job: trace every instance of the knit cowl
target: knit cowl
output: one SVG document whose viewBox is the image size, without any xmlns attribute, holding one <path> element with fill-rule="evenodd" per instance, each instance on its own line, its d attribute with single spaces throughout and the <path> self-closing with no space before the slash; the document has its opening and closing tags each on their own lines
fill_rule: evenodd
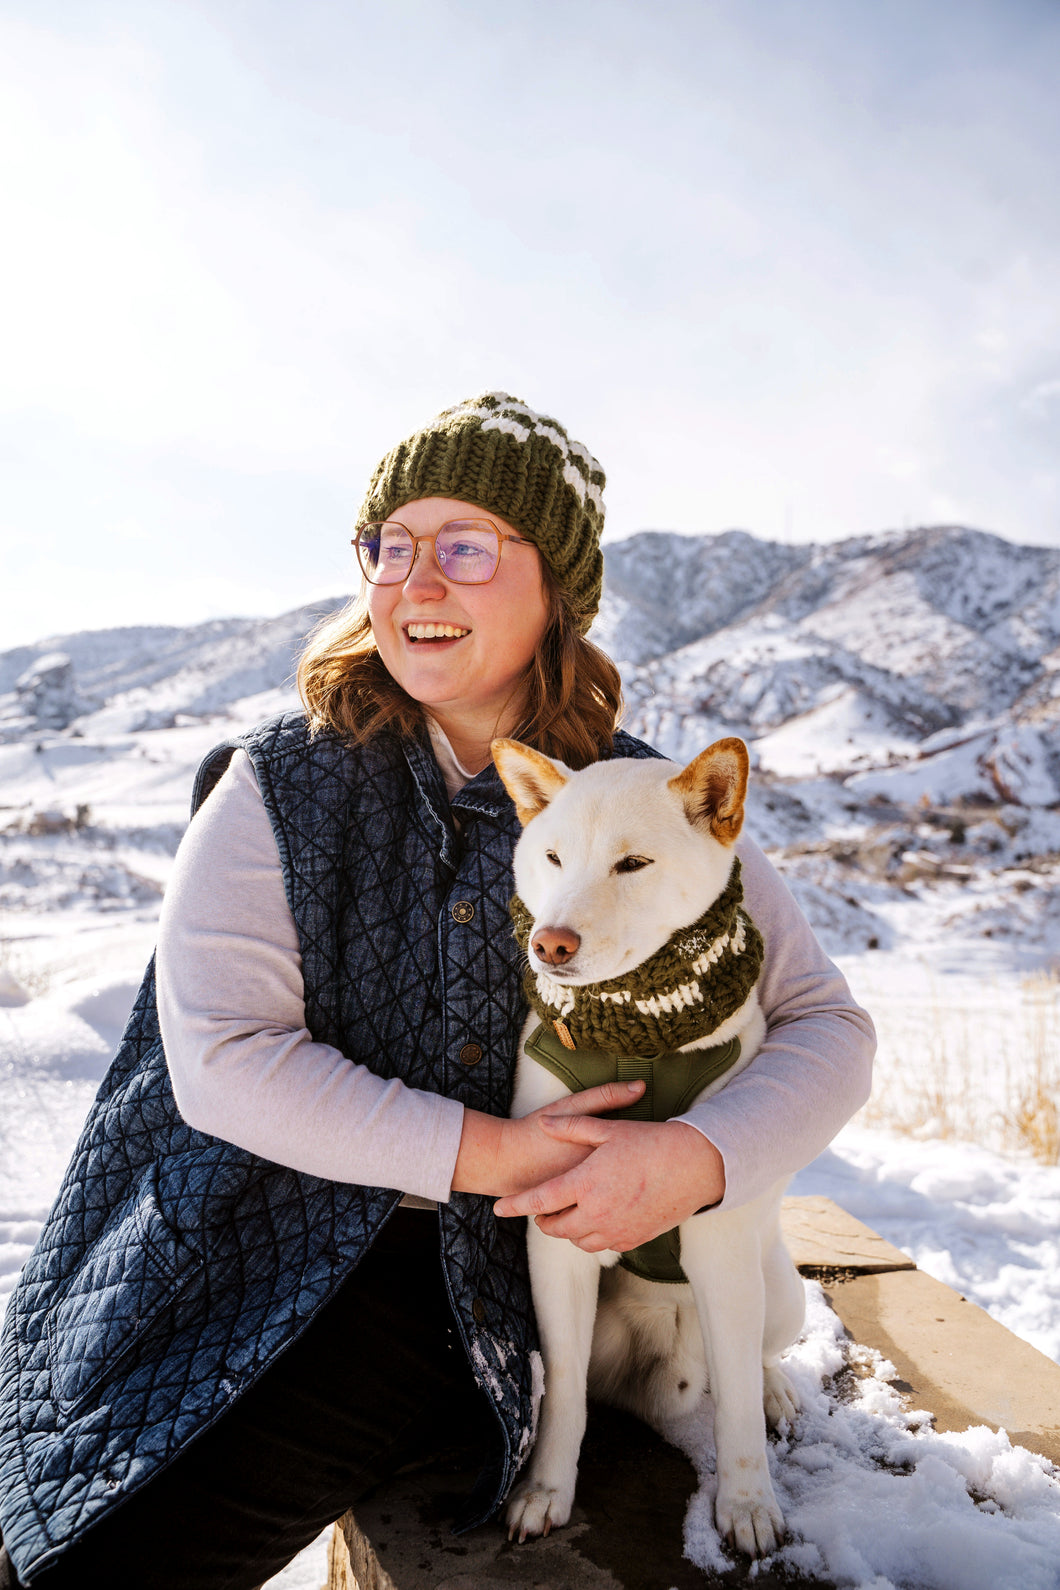
<svg viewBox="0 0 1060 1590">
<path fill-rule="evenodd" d="M 575 1047 L 649 1056 L 671 1052 L 715 1032 L 745 1004 L 759 975 L 764 953 L 762 936 L 744 909 L 740 861 L 736 857 L 725 889 L 696 921 L 677 930 L 657 952 L 631 971 L 608 981 L 576 986 L 559 981 L 542 972 L 527 971 L 523 987 L 531 1007 L 549 1027 L 561 1022 Z M 517 894 L 509 904 L 518 944 L 527 953 L 535 918 Z"/>
</svg>

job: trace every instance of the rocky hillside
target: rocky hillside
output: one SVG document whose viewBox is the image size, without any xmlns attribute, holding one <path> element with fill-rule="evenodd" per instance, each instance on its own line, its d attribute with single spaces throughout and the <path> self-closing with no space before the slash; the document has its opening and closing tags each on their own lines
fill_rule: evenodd
<svg viewBox="0 0 1060 1590">
<path fill-rule="evenodd" d="M 783 775 L 842 774 L 861 788 L 916 799 L 995 799 L 1049 807 L 1060 799 L 1060 551 L 1015 545 L 977 531 L 944 527 L 813 546 L 777 546 L 739 532 L 698 540 L 657 533 L 640 534 L 608 550 L 608 600 L 597 632 L 604 647 L 623 662 L 633 728 L 679 755 L 720 730 L 741 733 L 754 745 L 763 768 Z"/>
<path fill-rule="evenodd" d="M 621 662 L 628 700 L 627 726 L 676 758 L 689 758 L 720 734 L 741 733 L 753 751 L 751 819 L 831 950 L 886 947 L 898 937 L 944 931 L 1010 938 L 1049 956 L 1060 948 L 1060 551 L 1015 545 L 965 528 L 943 527 L 814 546 L 781 546 L 738 532 L 698 539 L 648 531 L 607 547 L 604 605 L 592 636 Z M 155 896 L 184 819 L 194 766 L 210 745 L 294 700 L 292 675 L 305 635 L 338 599 L 264 620 L 236 619 L 180 628 L 137 628 L 59 635 L 0 654 L 0 908 L 57 908 L 82 901 L 117 909 Z"/>
<path fill-rule="evenodd" d="M 0 742 L 17 740 L 43 729 L 61 729 L 80 737 L 93 732 L 173 727 L 177 719 L 223 717 L 235 701 L 289 686 L 303 638 L 321 618 L 341 607 L 344 597 L 302 607 L 275 618 L 217 620 L 187 627 L 143 626 L 51 636 L 35 646 L 22 646 L 0 653 Z"/>
</svg>

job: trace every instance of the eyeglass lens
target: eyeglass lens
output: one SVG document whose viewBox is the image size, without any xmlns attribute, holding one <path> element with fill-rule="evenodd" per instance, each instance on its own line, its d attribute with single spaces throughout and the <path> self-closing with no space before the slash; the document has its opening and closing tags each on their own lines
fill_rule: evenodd
<svg viewBox="0 0 1060 1590">
<path fill-rule="evenodd" d="M 485 583 L 493 577 L 499 559 L 499 539 L 493 526 L 475 521 L 453 521 L 442 526 L 433 538 L 436 559 L 446 578 L 457 583 Z M 380 584 L 401 583 L 406 579 L 413 563 L 416 544 L 411 534 L 401 525 L 387 522 L 362 525 L 357 537 L 357 550 L 362 569 L 370 582 Z"/>
</svg>

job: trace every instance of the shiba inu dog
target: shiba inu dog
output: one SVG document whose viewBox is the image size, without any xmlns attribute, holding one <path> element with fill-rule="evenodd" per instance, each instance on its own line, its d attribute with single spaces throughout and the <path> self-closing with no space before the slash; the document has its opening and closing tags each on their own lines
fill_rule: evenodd
<svg viewBox="0 0 1060 1590">
<path fill-rule="evenodd" d="M 711 746 L 681 771 L 663 760 L 609 760 L 576 772 L 513 740 L 494 741 L 493 758 L 524 825 L 514 859 L 516 932 L 528 955 L 527 993 L 534 1008 L 523 1034 L 511 1114 L 518 1117 L 593 1082 L 640 1075 L 649 1083 L 645 1099 L 625 1113 L 666 1120 L 726 1085 L 751 1061 L 766 1032 L 755 988 L 763 941 L 743 909 L 735 845 L 743 820 L 749 757 L 742 741 L 728 737 Z M 523 1540 L 569 1521 L 589 1392 L 651 1420 L 692 1409 L 708 1385 L 714 1402 L 717 1464 L 716 1524 L 721 1535 L 753 1557 L 775 1550 L 784 1528 L 768 1471 L 765 1427 L 795 1415 L 797 1398 L 777 1360 L 802 1329 L 805 1291 L 780 1236 L 779 1209 L 784 1182 L 744 1207 L 701 1211 L 641 1250 L 589 1253 L 528 1223 L 529 1264 L 546 1374 L 540 1428 L 526 1477 L 508 1499 L 509 1534 Z"/>
</svg>

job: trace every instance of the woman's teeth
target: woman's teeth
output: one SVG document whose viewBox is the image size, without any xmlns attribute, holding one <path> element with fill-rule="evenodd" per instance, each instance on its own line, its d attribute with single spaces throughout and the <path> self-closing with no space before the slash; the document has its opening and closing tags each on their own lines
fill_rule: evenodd
<svg viewBox="0 0 1060 1590">
<path fill-rule="evenodd" d="M 438 623 L 419 623 L 407 625 L 406 631 L 410 640 L 427 640 L 445 638 L 462 638 L 470 633 L 469 629 L 450 624 Z"/>
</svg>

